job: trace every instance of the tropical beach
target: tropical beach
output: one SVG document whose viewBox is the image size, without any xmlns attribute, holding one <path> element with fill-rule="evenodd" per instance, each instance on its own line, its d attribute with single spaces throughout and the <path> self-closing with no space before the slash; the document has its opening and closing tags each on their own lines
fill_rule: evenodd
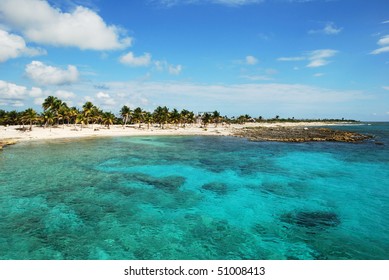
<svg viewBox="0 0 389 280">
<path fill-rule="evenodd" d="M 93 0 L 0 0 L 0 260 L 126 260 L 126 269 L 132 261 L 185 260 L 276 260 L 389 260 L 389 108 L 387 56 L 389 49 L 387 3 L 383 1 L 350 1 L 194 0 L 101 1 Z M 114 274 L 123 276 L 121 268 Z M 358 263 L 358 268 L 371 269 Z M 334 280 L 338 275 L 325 276 Z"/>
<path fill-rule="evenodd" d="M 35 127 L 31 130 L 20 130 L 20 126 L 4 126 L 0 127 L 0 140 L 12 140 L 18 142 L 22 141 L 41 140 L 72 138 L 95 137 L 139 136 L 176 136 L 189 135 L 212 136 L 233 136 L 238 131 L 244 128 L 263 127 L 267 128 L 278 127 L 300 127 L 305 128 L 309 127 L 343 125 L 350 125 L 346 123 L 310 122 L 278 123 L 260 124 L 252 123 L 229 125 L 218 125 L 220 126 L 211 125 L 206 128 L 200 125 L 193 125 L 183 128 L 171 127 L 162 129 L 157 126 L 150 128 L 138 128 L 138 125 L 134 125 L 123 128 L 122 124 L 111 126 L 109 130 L 105 126 L 86 127 L 82 129 L 71 126 L 58 127 L 54 128 Z"/>
</svg>

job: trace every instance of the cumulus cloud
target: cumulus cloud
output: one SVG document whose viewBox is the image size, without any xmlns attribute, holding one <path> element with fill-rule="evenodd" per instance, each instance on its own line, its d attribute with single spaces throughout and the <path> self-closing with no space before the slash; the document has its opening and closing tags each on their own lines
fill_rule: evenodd
<svg viewBox="0 0 389 280">
<path fill-rule="evenodd" d="M 246 64 L 250 65 L 254 65 L 258 63 L 258 59 L 253 56 L 249 55 L 247 56 L 246 56 L 245 60 Z"/>
<path fill-rule="evenodd" d="M 150 65 L 151 61 L 151 54 L 147 53 L 145 53 L 141 56 L 136 57 L 133 52 L 128 52 L 128 53 L 120 57 L 119 61 L 123 64 L 128 65 L 132 67 L 139 67 L 146 66 Z"/>
<path fill-rule="evenodd" d="M 101 105 L 110 107 L 116 105 L 115 99 L 111 97 L 108 93 L 102 92 L 98 92 L 96 95 L 96 97 Z"/>
<path fill-rule="evenodd" d="M 68 65 L 67 69 L 62 69 L 55 67 L 47 65 L 39 61 L 33 61 L 25 67 L 25 71 L 27 76 L 35 82 L 41 85 L 61 85 L 73 83 L 77 81 L 79 76 L 79 73 L 76 67 L 72 65 Z"/>
<path fill-rule="evenodd" d="M 25 40 L 21 37 L 17 35 L 8 33 L 8 32 L 0 29 L 0 63 L 15 58 L 22 56 L 34 56 L 46 54 L 45 50 L 39 48 L 35 48 L 27 47 Z"/>
<path fill-rule="evenodd" d="M 311 30 L 310 29 L 309 34 L 319 34 L 332 35 L 336 35 L 340 33 L 343 29 L 344 28 L 339 28 L 332 22 L 330 22 L 326 24 L 324 28 L 317 30 Z"/>
<path fill-rule="evenodd" d="M 76 47 L 81 49 L 104 50 L 122 49 L 131 45 L 132 38 L 123 36 L 123 30 L 115 25 L 107 25 L 101 17 L 95 12 L 85 7 L 77 6 L 72 12 L 64 12 L 51 6 L 47 1 L 37 0 L 0 0 L 0 12 L 4 21 L 14 29 L 19 30 L 28 40 L 39 43 L 57 46 Z"/>
<path fill-rule="evenodd" d="M 135 81 L 126 83 L 109 83 L 110 88 L 110 92 L 115 93 L 115 98 L 118 104 L 123 104 L 130 101 L 134 107 L 143 105 L 137 100 L 131 100 L 131 97 L 137 96 L 151 101 L 149 110 L 153 110 L 158 104 L 165 104 L 170 107 L 179 109 L 184 108 L 197 111 L 209 111 L 217 109 L 223 110 L 223 113 L 228 115 L 244 113 L 270 115 L 276 114 L 274 107 L 281 114 L 297 114 L 300 116 L 306 116 L 315 114 L 319 114 L 326 117 L 331 116 L 335 113 L 344 112 L 345 108 L 352 110 L 361 107 L 354 104 L 358 102 L 365 104 L 371 97 L 363 91 L 357 90 L 343 90 L 329 89 L 300 84 L 262 83 L 249 83 L 224 85 L 222 84 L 204 84 L 185 82 L 154 82 Z"/>
<path fill-rule="evenodd" d="M 73 92 L 62 90 L 57 90 L 54 95 L 63 100 L 68 100 L 76 97 L 76 96 Z"/>
<path fill-rule="evenodd" d="M 7 81 L 0 80 L 0 105 L 4 106 L 19 107 L 24 106 L 23 100 L 28 96 L 28 91 L 26 87 L 17 85 L 13 83 L 5 82 Z"/>
<path fill-rule="evenodd" d="M 21 86 L 11 83 L 1 80 L 0 81 L 0 95 L 2 99 L 15 99 L 15 100 L 24 98 L 26 96 L 27 92 L 27 88 L 23 86 Z"/>
<path fill-rule="evenodd" d="M 180 74 L 182 70 L 182 66 L 180 65 L 172 66 L 174 65 L 169 65 L 169 66 L 168 70 L 170 74 L 174 75 L 178 75 Z"/>
<path fill-rule="evenodd" d="M 36 87 L 32 87 L 32 88 L 29 93 L 30 96 L 32 97 L 39 98 L 37 97 L 42 97 L 44 94 L 43 90 L 40 88 Z"/>
<path fill-rule="evenodd" d="M 381 47 L 371 52 L 371 54 L 373 54 L 375 55 L 387 52 L 389 52 L 389 35 L 384 35 L 386 36 L 381 37 L 377 43 Z"/>
</svg>

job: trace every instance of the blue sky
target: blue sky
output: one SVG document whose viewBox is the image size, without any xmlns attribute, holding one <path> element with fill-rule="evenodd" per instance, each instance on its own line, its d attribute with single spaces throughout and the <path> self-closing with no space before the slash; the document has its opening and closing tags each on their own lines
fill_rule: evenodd
<svg viewBox="0 0 389 280">
<path fill-rule="evenodd" d="M 389 2 L 385 0 L 148 0 L 141 1 L 103 0 L 0 0 L 0 108 L 7 110 L 23 110 L 31 106 L 40 112 L 43 99 L 49 95 L 57 96 L 72 106 L 80 107 L 89 100 L 103 109 L 117 113 L 123 105 L 151 110 L 160 105 L 181 109 L 185 108 L 196 112 L 219 110 L 223 114 L 231 116 L 247 113 L 253 116 L 270 118 L 274 116 L 304 118 L 351 118 L 361 120 L 389 120 Z"/>
</svg>

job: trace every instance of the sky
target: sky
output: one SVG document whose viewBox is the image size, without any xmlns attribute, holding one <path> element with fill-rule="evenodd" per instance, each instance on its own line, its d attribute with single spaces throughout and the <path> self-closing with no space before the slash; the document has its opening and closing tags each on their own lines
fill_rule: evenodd
<svg viewBox="0 0 389 280">
<path fill-rule="evenodd" d="M 118 114 L 123 105 L 152 111 L 158 106 L 201 112 L 219 110 L 222 115 L 237 116 L 246 113 L 254 117 L 272 118 L 277 115 L 283 118 L 341 118 L 371 121 L 389 121 L 389 0 L 142 0 L 0 0 L 0 109 L 21 111 L 31 107 L 41 113 L 43 100 L 50 95 L 56 96 L 71 106 L 81 107 L 88 100 L 104 110 Z"/>
</svg>

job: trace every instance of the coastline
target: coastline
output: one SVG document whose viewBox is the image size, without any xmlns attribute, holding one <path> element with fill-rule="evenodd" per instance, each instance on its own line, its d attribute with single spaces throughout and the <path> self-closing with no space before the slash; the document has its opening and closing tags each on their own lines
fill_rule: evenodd
<svg viewBox="0 0 389 280">
<path fill-rule="evenodd" d="M 126 126 L 124 129 L 122 125 L 113 125 L 109 129 L 103 126 L 98 125 L 80 128 L 80 126 L 74 127 L 74 125 L 53 127 L 53 128 L 34 126 L 32 130 L 18 130 L 21 126 L 16 126 L 0 127 L 0 146 L 4 146 L 16 142 L 63 139 L 74 139 L 96 137 L 141 136 L 189 136 L 193 135 L 208 136 L 234 136 L 236 131 L 249 127 L 303 127 L 326 126 L 331 126 L 348 125 L 349 123 L 308 122 L 292 122 L 288 123 L 280 122 L 272 123 L 252 123 L 225 125 L 221 125 L 216 126 L 212 124 L 205 128 L 198 125 L 194 125 L 183 127 L 170 126 L 164 129 L 154 126 L 138 128 L 138 125 Z"/>
</svg>

